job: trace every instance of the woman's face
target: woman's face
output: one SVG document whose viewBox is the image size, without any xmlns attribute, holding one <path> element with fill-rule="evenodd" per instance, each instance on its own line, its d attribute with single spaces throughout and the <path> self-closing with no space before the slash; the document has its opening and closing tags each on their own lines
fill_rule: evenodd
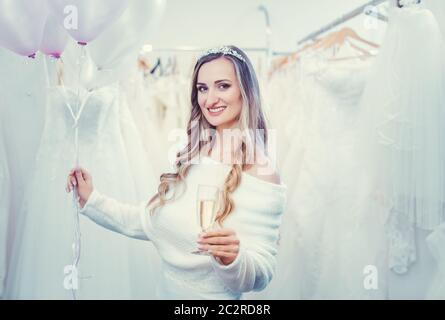
<svg viewBox="0 0 445 320">
<path fill-rule="evenodd" d="M 199 71 L 197 79 L 197 87 L 198 103 L 202 112 L 209 123 L 219 129 L 230 128 L 236 123 L 241 112 L 242 104 L 242 99 L 241 92 L 233 63 L 227 59 L 222 57 L 206 63 L 202 65 Z"/>
</svg>

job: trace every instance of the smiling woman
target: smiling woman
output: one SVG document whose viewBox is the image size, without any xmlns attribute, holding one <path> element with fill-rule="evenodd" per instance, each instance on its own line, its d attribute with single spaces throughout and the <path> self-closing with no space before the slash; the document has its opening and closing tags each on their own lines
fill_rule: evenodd
<svg viewBox="0 0 445 320">
<path fill-rule="evenodd" d="M 276 249 L 281 215 L 284 209 L 286 188 L 280 181 L 267 152 L 267 131 L 261 105 L 258 81 L 248 57 L 238 48 L 232 46 L 209 50 L 196 63 L 192 79 L 191 102 L 191 113 L 187 127 L 188 144 L 176 154 L 176 172 L 161 175 L 157 193 L 146 203 L 135 206 L 121 203 L 102 194 L 93 187 L 91 174 L 81 168 L 71 171 L 68 176 L 67 191 L 77 188 L 82 213 L 104 227 L 130 237 L 152 241 L 163 260 L 162 276 L 157 293 L 160 299 L 240 299 L 243 292 L 263 290 L 268 284 L 274 273 Z M 214 229 L 201 234 L 195 219 L 197 210 L 197 190 L 200 185 L 212 185 L 221 190 Z M 199 249 L 209 252 L 210 256 L 189 254 L 198 245 Z M 242 134 L 232 134 L 233 130 Z"/>
<path fill-rule="evenodd" d="M 218 58 L 202 66 L 199 73 L 197 85 L 198 95 L 198 103 L 202 111 L 206 116 L 210 124 L 221 129 L 221 124 L 225 124 L 225 128 L 235 126 L 238 120 L 237 118 L 241 111 L 242 105 L 242 99 L 240 89 L 236 82 L 236 78 L 235 69 L 231 61 L 225 58 Z M 223 79 L 215 78 L 219 77 Z"/>
</svg>

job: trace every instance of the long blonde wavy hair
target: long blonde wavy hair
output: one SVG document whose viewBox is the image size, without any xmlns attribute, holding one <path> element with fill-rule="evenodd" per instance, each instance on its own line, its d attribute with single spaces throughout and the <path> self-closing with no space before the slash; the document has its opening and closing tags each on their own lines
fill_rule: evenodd
<svg viewBox="0 0 445 320">
<path fill-rule="evenodd" d="M 220 53 L 207 54 L 198 59 L 195 65 L 191 85 L 191 112 L 187 127 L 187 145 L 176 154 L 175 167 L 176 173 L 165 173 L 160 176 L 160 182 L 157 193 L 149 200 L 147 206 L 151 206 L 150 214 L 168 202 L 174 201 L 179 184 L 184 184 L 188 173 L 193 164 L 191 160 L 200 155 L 204 147 L 208 146 L 207 156 L 210 154 L 215 142 L 216 128 L 210 124 L 202 113 L 198 101 L 198 91 L 196 86 L 199 72 L 202 65 L 216 59 L 223 57 L 229 60 L 233 63 L 241 93 L 243 103 L 238 122 L 238 129 L 242 132 L 247 132 L 235 153 L 238 161 L 234 164 L 225 180 L 222 190 L 222 202 L 216 220 L 221 226 L 224 219 L 234 210 L 235 205 L 230 195 L 234 192 L 241 182 L 242 172 L 249 169 L 252 165 L 258 146 L 266 156 L 267 154 L 267 131 L 265 119 L 262 109 L 259 85 L 253 66 L 245 53 L 234 45 L 228 47 L 236 51 L 245 59 L 243 61 L 231 55 Z M 167 199 L 168 190 L 173 190 L 173 195 Z"/>
</svg>

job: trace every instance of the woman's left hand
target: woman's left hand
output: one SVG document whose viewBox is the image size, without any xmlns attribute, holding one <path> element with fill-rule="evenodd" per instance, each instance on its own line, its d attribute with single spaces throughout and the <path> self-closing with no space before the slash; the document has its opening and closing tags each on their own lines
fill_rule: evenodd
<svg viewBox="0 0 445 320">
<path fill-rule="evenodd" d="M 236 258 L 238 254 L 239 250 L 239 246 L 240 242 L 236 235 L 235 231 L 230 229 L 219 229 L 217 230 L 212 230 L 202 233 L 198 239 L 199 249 L 205 251 L 209 251 L 210 254 L 216 258 L 219 258 L 222 264 L 227 265 L 231 264 Z"/>
</svg>

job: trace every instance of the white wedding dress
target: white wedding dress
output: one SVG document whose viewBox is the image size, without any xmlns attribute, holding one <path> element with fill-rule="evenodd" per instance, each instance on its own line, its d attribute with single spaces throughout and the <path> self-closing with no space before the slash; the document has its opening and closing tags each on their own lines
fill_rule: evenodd
<svg viewBox="0 0 445 320">
<path fill-rule="evenodd" d="M 74 237 L 74 209 L 72 195 L 66 193 L 64 189 L 68 172 L 74 165 L 75 157 L 73 119 L 65 101 L 75 107 L 78 101 L 76 93 L 68 89 L 64 90 L 60 87 L 49 88 L 45 126 L 35 164 L 34 176 L 30 177 L 23 206 L 23 221 L 18 224 L 20 237 L 14 243 L 5 296 L 12 299 L 72 299 L 72 292 L 64 287 L 64 267 L 73 263 L 72 245 Z M 79 134 L 79 164 L 92 174 L 95 185 L 118 199 L 132 203 L 148 200 L 156 186 L 155 177 L 147 170 L 149 166 L 137 131 L 117 85 L 97 89 L 91 93 L 82 92 L 85 105 L 78 122 Z M 158 260 L 152 247 L 142 246 L 142 242 L 126 239 L 96 226 L 82 216 L 80 220 L 81 238 L 81 254 L 79 266 L 79 283 L 76 297 L 82 299 L 113 299 L 154 298 Z"/>
<path fill-rule="evenodd" d="M 290 192 L 298 173 L 298 156 L 295 154 L 301 154 L 303 144 L 304 128 L 300 124 L 299 120 L 303 118 L 303 109 L 300 102 L 305 92 L 301 90 L 301 75 L 296 68 L 292 67 L 277 71 L 264 85 L 264 95 L 263 107 L 268 126 L 270 156 L 276 157 L 276 162 L 279 168 L 282 169 L 282 177 Z M 288 175 L 284 166 L 291 167 L 292 174 Z M 293 160 L 288 160 L 290 156 Z"/>
<path fill-rule="evenodd" d="M 190 115 L 190 101 L 189 92 L 190 80 L 180 75 L 171 75 L 159 78 L 155 78 L 151 76 L 145 78 L 140 74 L 135 74 L 129 82 L 125 83 L 125 93 L 128 98 L 131 113 L 134 115 L 137 126 L 143 138 L 144 146 L 147 151 L 150 155 L 150 164 L 157 177 L 164 173 L 171 171 L 176 155 L 175 156 L 176 145 L 186 137 L 186 127 L 188 119 Z"/>
<path fill-rule="evenodd" d="M 389 267 L 398 274 L 406 273 L 410 265 L 417 260 L 415 229 L 431 230 L 445 220 L 444 208 L 445 198 L 445 76 L 444 59 L 445 53 L 440 29 L 433 14 L 422 5 L 412 4 L 402 8 L 391 8 L 387 34 L 366 88 L 360 108 L 359 141 L 357 155 L 361 158 L 374 187 L 374 192 L 391 212 L 387 220 L 389 243 Z"/>
<path fill-rule="evenodd" d="M 358 107 L 373 60 L 328 61 L 324 56 L 315 54 L 302 58 L 298 67 L 299 79 L 294 85 L 294 109 L 287 107 L 286 115 L 298 114 L 288 126 L 296 129 L 296 144 L 291 144 L 283 163 L 283 175 L 291 185 L 288 204 L 283 218 L 277 262 L 277 273 L 270 286 L 260 297 L 274 299 L 377 299 L 385 296 L 385 277 L 378 278 L 378 288 L 370 291 L 365 288 L 367 266 L 372 265 L 381 270 L 385 267 L 385 245 L 384 212 L 379 213 L 369 199 L 369 183 L 361 173 L 363 169 L 354 152 L 356 137 L 355 128 L 359 112 Z"/>
</svg>

